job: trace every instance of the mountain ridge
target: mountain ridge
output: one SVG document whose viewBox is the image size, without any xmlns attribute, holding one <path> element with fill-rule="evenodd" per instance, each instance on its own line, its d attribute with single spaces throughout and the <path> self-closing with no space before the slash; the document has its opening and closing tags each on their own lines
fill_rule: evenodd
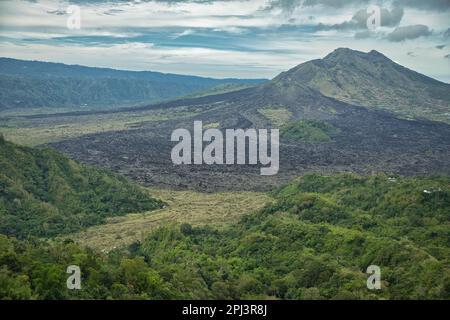
<svg viewBox="0 0 450 320">
<path fill-rule="evenodd" d="M 332 106 L 340 102 L 376 110 L 391 112 L 400 117 L 407 119 L 425 119 L 450 123 L 450 85 L 411 70 L 396 63 L 380 52 L 373 50 L 367 53 L 346 48 L 338 48 L 321 59 L 315 59 L 298 65 L 281 73 L 271 80 L 251 87 L 226 93 L 213 94 L 198 98 L 199 101 L 247 100 L 248 104 L 268 101 L 281 102 L 290 105 L 307 105 L 308 113 L 295 107 L 294 113 L 299 117 L 305 116 L 313 118 L 324 112 L 314 112 L 320 109 L 328 109 L 326 117 L 332 116 L 335 111 Z M 126 107 L 122 109 L 139 110 L 177 105 L 178 100 L 175 98 L 168 102 L 160 102 Z M 137 88 L 128 88 L 122 86 L 120 91 L 125 95 L 135 92 Z M 180 102 L 195 103 L 197 98 L 186 97 L 180 97 Z M 93 112 L 121 112 L 120 108 L 116 110 L 98 110 Z M 81 108 L 74 112 L 84 112 Z M 88 109 L 86 113 L 92 112 Z M 114 69 L 104 69 L 109 71 Z"/>
<path fill-rule="evenodd" d="M 29 108 L 37 108 L 41 107 L 60 108 L 90 109 L 106 108 L 143 103 L 153 103 L 197 93 L 219 86 L 230 85 L 253 85 L 266 81 L 262 79 L 237 79 L 231 78 L 219 79 L 146 71 L 137 71 L 117 70 L 109 68 L 99 68 L 48 62 L 19 60 L 10 58 L 0 58 L 0 84 L 3 89 L 0 93 L 0 109 Z"/>
<path fill-rule="evenodd" d="M 253 81 L 257 82 L 261 81 L 265 81 L 268 79 L 260 78 L 243 79 L 239 78 L 222 78 L 206 77 L 194 75 L 181 74 L 144 70 L 135 70 L 119 69 L 107 67 L 94 67 L 77 64 L 70 64 L 57 62 L 34 60 L 25 60 L 7 57 L 0 57 L 0 74 L 8 74 L 12 75 L 29 74 L 30 68 L 34 68 L 34 72 L 45 72 L 45 70 L 50 71 L 50 75 L 55 75 L 54 73 L 63 69 L 68 68 L 72 69 L 67 76 L 70 77 L 80 75 L 91 72 L 93 76 L 111 76 L 121 74 L 124 76 L 134 76 L 139 77 L 154 76 L 156 80 L 158 76 L 173 76 L 179 78 L 196 78 L 200 80 L 212 80 L 238 82 L 243 81 L 241 82 Z M 26 73 L 19 72 L 18 68 L 27 69 Z M 75 74 L 78 70 L 79 74 Z M 51 70 L 48 70 L 49 66 Z"/>
</svg>

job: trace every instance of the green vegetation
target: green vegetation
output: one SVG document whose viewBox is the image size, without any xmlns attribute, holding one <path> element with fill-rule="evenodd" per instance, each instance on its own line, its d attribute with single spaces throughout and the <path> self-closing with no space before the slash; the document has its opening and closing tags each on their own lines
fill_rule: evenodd
<svg viewBox="0 0 450 320">
<path fill-rule="evenodd" d="M 251 83 L 247 84 L 233 83 L 225 83 L 200 92 L 189 95 L 182 98 L 193 98 L 226 93 L 246 89 L 252 87 L 256 85 L 256 83 L 251 84 Z"/>
<path fill-rule="evenodd" d="M 274 127 L 276 128 L 280 127 L 284 125 L 290 120 L 292 116 L 292 112 L 288 109 L 283 107 L 268 107 L 266 108 L 258 109 L 258 112 L 262 114 L 265 118 L 269 119 Z"/>
<path fill-rule="evenodd" d="M 275 201 L 256 213 L 243 216 L 237 224 L 220 230 L 209 227 L 193 227 L 186 223 L 179 226 L 162 227 L 150 233 L 144 241 L 134 243 L 127 248 L 114 250 L 105 255 L 80 247 L 68 240 L 63 242 L 37 241 L 22 241 L 0 236 L 0 298 L 68 299 L 73 298 L 124 299 L 244 299 L 248 298 L 289 299 L 450 299 L 449 245 L 450 222 L 450 177 L 420 178 L 389 177 L 381 174 L 368 177 L 347 174 L 329 177 L 309 174 L 274 192 Z M 79 265 L 82 271 L 82 290 L 69 290 L 65 289 L 66 269 L 69 264 Z M 381 266 L 382 290 L 367 290 L 365 269 L 372 264 Z"/>
<path fill-rule="evenodd" d="M 142 241 L 148 233 L 162 226 L 173 224 L 188 223 L 193 226 L 208 226 L 221 229 L 234 223 L 243 215 L 259 210 L 272 199 L 266 193 L 241 191 L 237 192 L 204 193 L 187 190 L 179 191 L 160 189 L 150 189 L 151 195 L 161 200 L 166 204 L 164 208 L 147 213 L 137 213 L 124 216 L 108 218 L 105 224 L 93 226 L 75 234 L 70 234 L 63 238 L 69 238 L 80 244 L 97 250 L 108 251 L 116 247 L 122 247 L 137 241 Z"/>
<path fill-rule="evenodd" d="M 6 141 L 0 135 L 0 233 L 23 238 L 30 236 L 50 236 L 77 231 L 85 227 L 103 223 L 106 217 L 122 215 L 128 213 L 156 209 L 162 206 L 161 202 L 150 197 L 147 192 L 124 178 L 104 171 L 83 166 L 50 149 L 41 150 L 18 146 Z"/>
<path fill-rule="evenodd" d="M 126 111 L 114 113 L 73 114 L 43 117 L 29 117 L 26 115 L 10 115 L 8 111 L 0 112 L 0 131 L 8 141 L 27 146 L 36 146 L 42 144 L 50 143 L 94 133 L 126 130 L 130 130 L 156 122 L 171 119 L 178 119 L 195 115 L 199 111 L 195 111 L 193 108 L 181 106 L 177 108 L 149 110 L 145 110 L 137 112 L 130 111 Z"/>
<path fill-rule="evenodd" d="M 333 136 L 339 133 L 339 129 L 324 121 L 314 120 L 297 120 L 299 121 L 292 122 L 288 124 L 281 129 L 280 135 L 282 139 L 299 141 L 310 142 L 327 142 L 331 141 Z"/>
</svg>

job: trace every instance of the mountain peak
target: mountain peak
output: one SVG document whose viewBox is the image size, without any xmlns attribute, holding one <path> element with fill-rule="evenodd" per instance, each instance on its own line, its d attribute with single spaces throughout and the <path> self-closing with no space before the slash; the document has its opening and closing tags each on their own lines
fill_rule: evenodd
<svg viewBox="0 0 450 320">
<path fill-rule="evenodd" d="M 378 51 L 374 50 L 372 50 L 367 54 L 366 55 L 370 58 L 375 59 L 389 61 L 393 61 L 390 59 L 386 56 Z"/>
<path fill-rule="evenodd" d="M 450 100 L 449 85 L 430 78 L 408 69 L 398 64 L 381 53 L 375 50 L 364 52 L 346 48 L 338 48 L 322 59 L 313 60 L 299 65 L 281 74 L 274 79 L 276 83 L 282 83 L 293 88 L 307 88 L 318 91 L 324 96 L 339 100 L 343 102 L 370 108 L 378 108 L 395 112 L 405 117 L 428 117 L 429 119 L 450 122 L 448 115 L 448 104 Z M 426 110 L 433 110 L 433 116 Z"/>
<path fill-rule="evenodd" d="M 384 56 L 383 57 L 385 56 L 381 53 L 375 50 L 372 50 L 367 54 L 372 55 Z"/>
<path fill-rule="evenodd" d="M 342 60 L 358 57 L 366 59 L 382 59 L 389 60 L 386 56 L 379 52 L 375 50 L 371 50 L 371 51 L 367 53 L 362 51 L 355 50 L 348 48 L 337 48 L 332 52 L 327 55 L 324 59 L 325 61 Z"/>
<path fill-rule="evenodd" d="M 363 52 L 359 51 L 348 48 L 341 47 L 334 50 L 330 53 L 323 59 L 326 59 L 335 58 L 343 56 L 359 54 L 366 54 Z"/>
</svg>

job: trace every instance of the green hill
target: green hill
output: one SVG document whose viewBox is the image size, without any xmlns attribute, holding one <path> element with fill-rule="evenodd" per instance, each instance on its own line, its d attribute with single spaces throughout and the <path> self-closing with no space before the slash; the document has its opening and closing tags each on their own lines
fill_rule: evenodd
<svg viewBox="0 0 450 320">
<path fill-rule="evenodd" d="M 122 177 L 103 171 L 83 166 L 50 149 L 40 150 L 18 146 L 6 141 L 0 135 L 0 233 L 21 238 L 29 236 L 49 236 L 76 231 L 87 226 L 102 223 L 106 217 L 120 215 L 132 212 L 156 209 L 162 206 L 161 202 L 152 198 L 142 189 Z"/>
</svg>

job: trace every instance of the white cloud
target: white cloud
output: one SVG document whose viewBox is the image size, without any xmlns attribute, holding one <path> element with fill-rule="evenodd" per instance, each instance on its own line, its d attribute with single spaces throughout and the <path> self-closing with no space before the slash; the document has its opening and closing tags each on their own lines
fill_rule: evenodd
<svg viewBox="0 0 450 320">
<path fill-rule="evenodd" d="M 279 65 L 290 66 L 291 59 L 287 57 L 273 57 L 270 53 L 241 52 L 237 51 L 217 50 L 205 48 L 162 48 L 146 43 L 137 43 L 117 44 L 110 46 L 54 46 L 43 44 L 36 44 L 20 45 L 12 43 L 0 43 L 0 51 L 3 56 L 29 60 L 40 60 L 73 64 L 80 64 L 99 67 L 107 67 L 139 71 L 146 70 L 175 73 L 191 74 L 214 77 L 234 77 L 238 76 L 251 78 L 268 77 L 273 76 L 279 72 Z"/>
<path fill-rule="evenodd" d="M 185 36 L 190 35 L 194 33 L 194 30 L 192 29 L 187 29 L 182 32 L 174 34 L 170 37 L 173 39 L 175 39 Z"/>
<path fill-rule="evenodd" d="M 287 13 L 280 9 L 266 10 L 272 0 L 227 0 L 204 3 L 194 2 L 178 2 L 169 4 L 165 2 L 103 2 L 81 6 L 81 30 L 67 30 L 66 25 L 67 15 L 47 13 L 56 10 L 60 13 L 65 11 L 69 2 L 50 0 L 26 1 L 0 0 L 0 35 L 4 38 L 0 42 L 0 55 L 26 59 L 48 60 L 89 65 L 137 70 L 149 70 L 219 77 L 273 77 L 278 73 L 305 61 L 321 57 L 338 47 L 348 47 L 362 51 L 378 50 L 406 66 L 431 76 L 447 80 L 448 60 L 442 57 L 450 52 L 434 48 L 448 41 L 439 33 L 449 28 L 448 12 L 428 11 L 406 8 L 400 26 L 424 24 L 434 31 L 430 37 L 395 43 L 382 39 L 395 28 L 380 28 L 378 38 L 355 39 L 353 30 L 328 30 L 316 31 L 313 26 L 319 23 L 330 25 L 349 21 L 361 7 L 354 4 L 332 8 L 321 6 L 298 7 Z M 91 36 L 102 36 L 112 38 L 107 42 L 96 44 L 94 40 L 83 44 L 81 39 Z M 149 32 L 164 33 L 164 39 L 136 40 L 136 36 L 146 36 Z M 182 46 L 187 35 L 196 35 L 199 42 Z M 287 31 L 276 30 L 281 25 L 289 25 Z M 63 39 L 72 35 L 71 43 Z M 29 38 L 40 41 L 27 42 Z M 414 51 L 414 56 L 406 54 Z"/>
</svg>

